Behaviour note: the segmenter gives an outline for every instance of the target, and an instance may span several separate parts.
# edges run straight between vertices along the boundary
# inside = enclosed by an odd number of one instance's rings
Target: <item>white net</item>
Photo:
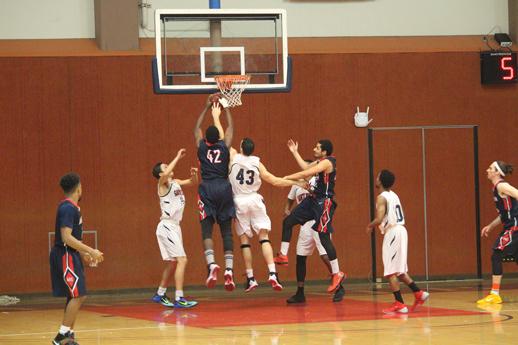
[[[216,76],[215,79],[217,83],[218,87],[220,91],[228,102],[228,107],[233,107],[238,106],[242,104],[241,99],[241,93],[245,90],[246,86],[250,80],[250,76],[244,75],[225,75],[221,76]]]

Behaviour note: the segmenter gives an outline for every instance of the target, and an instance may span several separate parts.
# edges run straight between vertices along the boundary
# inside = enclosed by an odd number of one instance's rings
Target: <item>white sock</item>
[[[157,294],[160,296],[164,296],[167,290],[167,286],[166,288],[158,286],[160,287],[157,290]]]
[[[490,294],[499,295],[499,290],[492,290],[491,289]]]
[[[276,272],[276,270],[275,263],[271,263],[273,264],[268,264],[268,269],[270,273],[275,272]]]
[[[233,269],[233,254],[225,254],[224,256],[225,260],[225,263],[226,269]]]
[[[290,243],[288,242],[281,242],[281,246],[280,253],[283,255],[287,255],[288,253],[288,251]]]
[[[335,260],[330,261],[331,268],[332,270],[332,274],[335,274],[339,272],[339,268],[338,259],[333,259]]]
[[[177,301],[184,296],[183,294],[183,290],[176,290],[175,293],[175,300]]]
[[[69,327],[62,325],[61,325],[58,332],[60,333],[58,334],[64,335],[70,331],[70,327]]]
[[[253,273],[253,269],[246,269],[246,272],[247,278],[252,278],[254,276]]]
[[[205,250],[204,254],[208,265],[215,263],[215,261],[214,250],[210,249],[206,250]]]

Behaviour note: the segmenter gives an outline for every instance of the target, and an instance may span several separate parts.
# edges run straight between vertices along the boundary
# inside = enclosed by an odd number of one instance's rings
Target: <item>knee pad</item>
[[[494,250],[492,256],[491,255],[492,267],[492,274],[495,275],[501,275],[503,274],[503,270],[502,263],[503,255],[502,251],[498,250]]]
[[[261,240],[258,242],[262,245],[266,243],[270,243],[272,242],[268,239],[263,239],[265,240]]]
[[[214,220],[212,217],[207,217],[201,221],[202,234],[202,238],[203,240],[208,239],[212,239],[212,235]]]
[[[241,244],[241,249],[250,248],[251,248],[251,245],[249,244]]]

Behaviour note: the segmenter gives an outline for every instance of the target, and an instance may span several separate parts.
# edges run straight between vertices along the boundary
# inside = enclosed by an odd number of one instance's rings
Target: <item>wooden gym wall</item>
[[[187,157],[180,162],[174,174],[180,178],[188,176],[189,166],[197,166],[192,127],[206,99],[205,95],[155,95],[152,90],[150,54],[126,56],[68,56],[0,57],[0,146],[2,154],[0,170],[0,262],[3,268],[0,280],[0,292],[44,292],[50,289],[47,236],[54,228],[56,206],[62,197],[58,184],[59,177],[69,171],[77,171],[82,177],[84,195],[81,203],[85,229],[98,231],[100,248],[105,254],[105,262],[96,269],[87,269],[89,290],[156,287],[163,267],[155,237],[155,229],[160,216],[155,183],[150,171],[155,162],[171,160],[180,147],[187,148]],[[279,177],[299,170],[285,144],[289,138],[298,139],[301,155],[311,158],[313,145],[320,137],[333,140],[338,163],[336,232],[333,236],[341,266],[351,278],[365,279],[370,275],[371,261],[370,242],[364,228],[369,221],[367,130],[355,128],[352,120],[357,104],[363,109],[369,104],[375,127],[389,126],[479,124],[481,220],[483,226],[496,216],[489,184],[485,177],[485,167],[498,158],[518,165],[517,149],[518,107],[517,86],[482,87],[479,78],[479,60],[477,51],[407,53],[403,52],[342,53],[338,52],[306,53],[301,49],[293,54],[293,91],[282,94],[247,94],[243,96],[244,105],[233,110],[235,125],[234,146],[245,136],[255,139],[257,153],[270,171]],[[428,140],[429,243],[431,275],[465,277],[476,274],[471,139],[469,132],[434,132]],[[378,137],[376,170],[389,162],[399,177],[394,188],[400,195],[406,212],[410,243],[409,273],[424,276],[422,189],[419,135],[395,133],[393,137]],[[203,285],[206,273],[196,206],[196,188],[184,188],[187,200],[182,227],[185,247],[189,259],[186,285]],[[262,191],[273,226],[271,236],[275,252],[279,249],[283,210],[288,189],[276,189],[264,184]],[[258,243],[253,242],[254,266],[257,278],[263,282],[267,274]],[[309,260],[308,279],[326,279],[327,273],[317,256]],[[282,281],[295,280],[295,234],[290,251],[290,267],[279,270]],[[482,242],[483,272],[490,272],[490,248],[496,233]],[[235,271],[238,283],[242,282],[243,265],[238,241],[235,237]],[[217,262],[224,263],[218,228],[214,233]],[[505,271],[516,271],[514,265],[505,265]],[[509,180],[516,185],[516,176]]]

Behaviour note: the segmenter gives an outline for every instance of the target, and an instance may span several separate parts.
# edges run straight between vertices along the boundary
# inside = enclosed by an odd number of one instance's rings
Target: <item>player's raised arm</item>
[[[308,162],[301,157],[298,151],[298,143],[291,139],[289,139],[287,145],[290,151],[293,155],[297,163],[300,167],[300,168],[304,170],[311,166],[316,164],[316,162]]]
[[[161,175],[159,180],[159,184],[163,184],[167,182],[169,176],[173,171],[175,167],[179,160],[186,156],[186,150],[187,149],[183,148],[178,151],[176,156],[175,157],[167,166],[164,170],[162,175]]]
[[[214,125],[218,130],[219,134],[219,139],[224,141],[225,135],[222,125],[220,121],[221,109],[221,107],[219,103],[215,102],[216,103],[213,103],[211,108]]]
[[[304,188],[305,184],[305,182],[285,179],[278,177],[270,173],[262,163],[260,163],[259,167],[259,171],[261,178],[262,179],[267,182],[277,187],[285,187],[289,186],[298,185]]]
[[[305,179],[325,171],[330,172],[332,171],[333,167],[332,163],[329,160],[325,159],[318,162],[317,161],[310,164],[307,163],[303,160],[305,164],[308,164],[308,168],[302,171],[284,177],[284,179],[295,180]]]
[[[224,108],[228,125],[224,136],[225,145],[230,148],[230,147],[232,143],[234,127],[233,126],[233,120],[232,115],[229,108]]]
[[[182,180],[176,179],[174,180],[181,186],[190,186],[194,185],[198,183],[198,169],[194,167],[191,167],[190,170],[190,177],[191,178]]]
[[[205,105],[205,107],[200,114],[197,120],[194,130],[194,135],[196,143],[196,146],[199,147],[199,143],[203,138],[203,136],[201,128],[201,124],[202,124],[205,117],[206,113],[211,106],[211,96],[213,95],[209,95],[209,99],[208,97],[207,102]]]

